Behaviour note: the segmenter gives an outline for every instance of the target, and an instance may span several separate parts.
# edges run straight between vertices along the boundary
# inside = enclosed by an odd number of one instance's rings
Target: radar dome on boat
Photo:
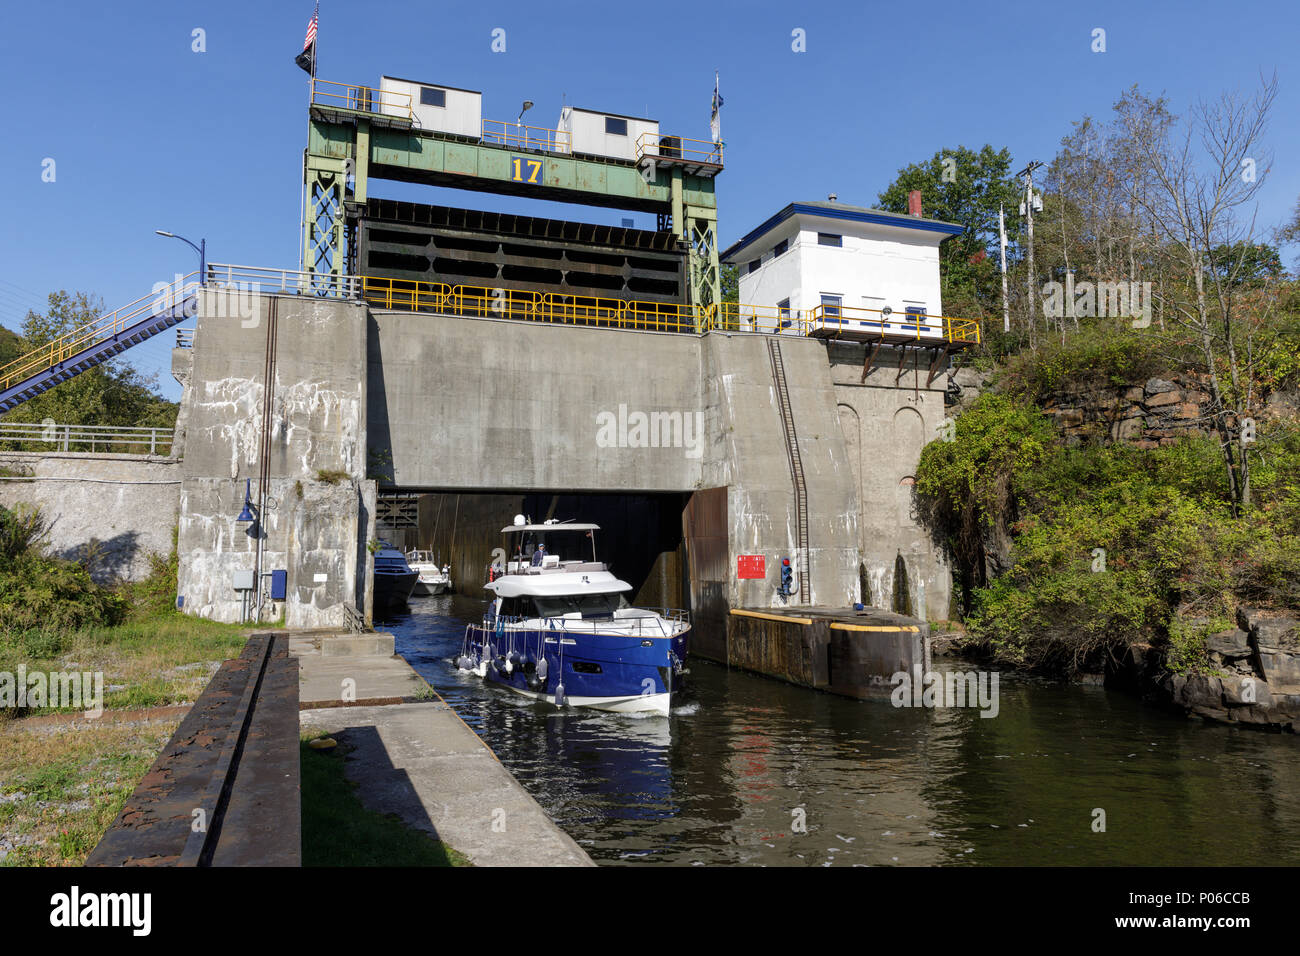
[[[513,521],[514,526],[522,526],[526,524],[526,520],[525,516],[521,514],[516,514]]]

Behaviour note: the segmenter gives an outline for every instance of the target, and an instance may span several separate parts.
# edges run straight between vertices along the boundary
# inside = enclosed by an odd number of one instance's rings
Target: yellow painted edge
[[[730,609],[730,615],[749,617],[780,622],[792,623],[796,623],[807,626],[812,624],[813,620],[808,618],[783,616],[739,609]]]
[[[853,631],[876,632],[908,632],[915,633],[919,631],[919,628],[915,626],[873,626],[849,624],[833,622],[828,626],[832,629]]]

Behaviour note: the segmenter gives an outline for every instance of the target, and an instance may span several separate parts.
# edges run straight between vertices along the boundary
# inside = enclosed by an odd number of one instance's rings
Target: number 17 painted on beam
[[[517,182],[525,182],[539,185],[543,163],[541,159],[515,156],[511,158],[512,175],[511,180]]]

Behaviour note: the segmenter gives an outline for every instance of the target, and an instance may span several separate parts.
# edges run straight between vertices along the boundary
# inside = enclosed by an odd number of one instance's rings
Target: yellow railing
[[[415,122],[411,93],[391,91],[313,78],[311,85],[311,100],[313,104],[368,113],[376,113]]]
[[[482,124],[482,142],[525,150],[539,150],[566,153],[571,152],[571,134],[567,131],[536,127],[496,120],[483,119]]]
[[[981,341],[979,320],[943,316],[879,310],[856,307],[819,304],[807,312],[807,322],[810,328],[833,330],[838,325],[844,332],[867,333],[876,332],[893,337],[906,336],[918,341],[941,339],[949,341],[977,344]],[[869,323],[864,328],[859,322]]]
[[[0,392],[25,380],[128,328],[147,316],[180,305],[199,288],[197,271],[186,276],[86,325],[76,329],[28,353],[0,368]]]
[[[778,307],[723,303],[701,307],[680,303],[647,302],[596,296],[584,296],[373,277],[360,277],[362,296],[374,306],[403,311],[435,311],[450,314],[491,318],[509,318],[561,324],[590,325],[650,331],[697,333],[707,331],[734,331],[807,335],[838,326],[838,318],[858,322],[861,314],[873,313],[866,321],[882,323],[883,311],[847,307],[819,306],[802,314]],[[974,344],[980,341],[979,320],[891,313],[886,330],[875,329],[895,341],[907,337],[919,342],[943,340]],[[845,332],[874,331],[845,325]]]
[[[747,331],[771,333],[788,333],[806,335],[811,329],[806,319],[788,309],[732,303],[719,303],[708,307],[708,326],[711,330],[734,331]]]
[[[705,330],[699,320],[707,318],[706,311],[687,304],[631,301],[610,297],[569,295],[497,288],[446,284],[397,279],[361,277],[362,296],[371,304],[395,310],[428,311],[487,318],[510,318],[551,323],[626,328],[647,331],[696,332]]]
[[[711,164],[719,166],[723,165],[723,144],[710,141],[667,135],[647,130],[639,136],[637,142],[637,155],[639,160],[648,156],[656,158]]]

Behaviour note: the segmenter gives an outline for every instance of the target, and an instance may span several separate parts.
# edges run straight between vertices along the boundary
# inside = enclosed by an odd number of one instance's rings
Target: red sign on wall
[[[765,557],[761,555],[738,555],[738,579],[761,579],[766,576],[765,567]]]

